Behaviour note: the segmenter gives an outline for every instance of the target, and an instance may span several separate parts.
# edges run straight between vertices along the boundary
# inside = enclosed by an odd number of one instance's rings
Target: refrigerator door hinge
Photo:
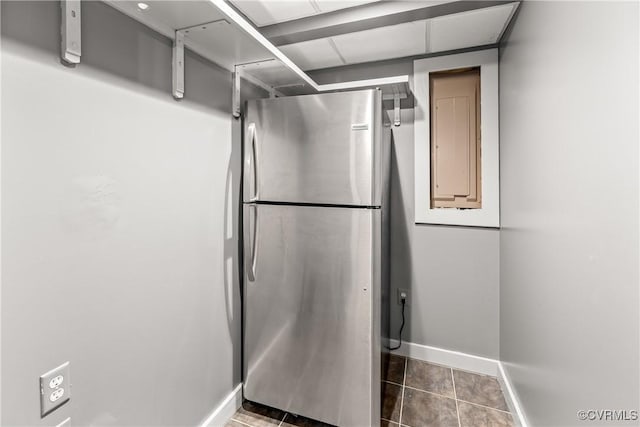
[[[80,63],[81,51],[81,0],[60,0],[61,12],[61,56],[62,60],[69,64],[76,64]]]
[[[183,30],[176,30],[175,35],[172,52],[172,94],[175,99],[183,99],[185,90],[184,67],[184,34]]]

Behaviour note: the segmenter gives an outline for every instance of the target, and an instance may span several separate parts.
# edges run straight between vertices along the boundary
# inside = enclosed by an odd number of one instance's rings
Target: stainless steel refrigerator
[[[383,124],[381,94],[379,90],[360,91],[254,100],[247,103],[244,127],[243,205],[244,275],[244,395],[246,399],[334,425],[360,427],[380,425],[381,350],[388,333],[388,299],[387,208],[390,132]]]

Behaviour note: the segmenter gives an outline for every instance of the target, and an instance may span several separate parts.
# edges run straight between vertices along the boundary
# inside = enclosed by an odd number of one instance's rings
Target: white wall
[[[59,2],[2,2],[2,409],[2,425],[54,425],[71,415],[73,425],[197,425],[240,381],[240,311],[238,287],[237,203],[239,179],[239,144],[231,144],[239,129],[230,116],[231,74],[194,55],[187,54],[186,101],[176,102],[170,96],[171,42],[100,2],[83,2],[83,63],[72,69],[58,63]],[[38,376],[69,359],[73,384],[72,401],[40,420]]]
[[[639,374],[639,196],[638,62],[639,58],[638,2],[524,2],[500,61],[502,225],[500,247],[501,356],[532,426],[614,425],[602,420],[587,422],[578,420],[577,410],[637,410],[640,399]]]
[[[392,305],[392,337],[396,338],[401,321],[400,305],[395,304],[397,288],[409,289],[411,293],[411,306],[407,308],[407,323],[402,337],[405,341],[494,358],[498,358],[499,348],[499,230],[493,229],[415,224],[414,217],[414,119],[412,100],[402,102],[402,125],[393,129],[391,184],[391,267]],[[311,74],[322,83],[363,79],[402,74],[413,74],[413,61],[386,61],[380,63],[359,65],[319,71]]]
[[[409,320],[404,338],[410,342],[478,355],[497,358],[499,347],[499,231],[495,229],[416,224],[414,220],[414,161],[413,110],[403,110],[401,127],[393,129],[394,141],[392,160],[391,215],[391,276],[392,288],[407,288],[411,290],[412,303],[408,310]],[[396,336],[400,323],[399,306],[393,305],[392,336]],[[395,289],[391,296],[395,303]]]

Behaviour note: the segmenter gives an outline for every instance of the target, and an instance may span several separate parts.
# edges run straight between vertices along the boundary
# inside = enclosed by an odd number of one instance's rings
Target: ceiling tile
[[[438,52],[495,43],[508,22],[516,3],[508,4],[451,15],[441,17],[430,20],[430,27],[427,47],[429,52]]]
[[[304,70],[309,70],[344,65],[344,63],[332,45],[330,39],[318,39],[309,41],[287,45],[279,46],[279,49],[295,63]]]
[[[332,38],[336,45],[339,52],[348,64],[366,62],[422,54],[426,52],[426,42],[425,38],[426,26],[425,21],[417,21],[352,33],[336,36]]]
[[[359,6],[365,4],[372,3],[378,0],[313,0],[317,5],[321,11],[324,13],[347,8]]]
[[[232,3],[258,26],[263,26],[300,18],[313,15],[317,13],[310,0],[286,0],[270,1],[248,0],[234,0]]]
[[[258,26],[264,26],[306,17],[361,5],[374,2],[380,0],[232,0],[233,5],[239,9]]]

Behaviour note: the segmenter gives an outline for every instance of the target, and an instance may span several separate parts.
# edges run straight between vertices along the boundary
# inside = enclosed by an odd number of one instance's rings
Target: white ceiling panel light
[[[320,39],[287,45],[279,46],[279,49],[293,61],[304,70],[310,70],[345,65],[345,62],[335,49],[331,39]]]
[[[517,2],[508,4],[440,17],[430,20],[430,29],[428,37],[428,52],[438,52],[490,44],[496,43],[504,30],[516,8]]]
[[[417,21],[356,32],[332,37],[339,52],[348,64],[367,62],[423,54],[426,50],[426,21]]]

